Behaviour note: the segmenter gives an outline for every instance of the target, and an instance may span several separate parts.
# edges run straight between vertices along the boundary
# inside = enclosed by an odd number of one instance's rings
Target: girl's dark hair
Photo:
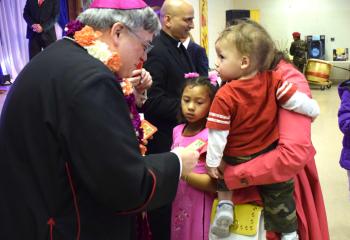
[[[189,86],[194,87],[199,86],[203,86],[207,87],[209,95],[211,102],[212,102],[216,93],[218,89],[218,83],[215,84],[217,85],[212,84],[210,79],[208,77],[200,76],[201,77],[190,78],[186,79],[186,81],[181,91],[181,97],[183,93],[185,88]],[[177,116],[179,123],[183,123],[187,121],[183,115],[181,107],[181,99],[180,97],[180,107]]]

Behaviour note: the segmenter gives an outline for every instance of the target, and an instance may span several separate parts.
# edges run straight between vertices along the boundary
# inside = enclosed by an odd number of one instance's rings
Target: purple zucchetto
[[[104,8],[119,9],[123,10],[140,9],[144,8],[148,6],[144,1],[140,0],[95,0],[91,3],[90,8]]]

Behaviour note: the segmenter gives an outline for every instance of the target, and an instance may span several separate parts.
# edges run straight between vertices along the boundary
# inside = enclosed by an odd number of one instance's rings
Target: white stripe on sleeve
[[[227,137],[229,133],[229,130],[217,130],[209,129],[207,153],[206,158],[206,162],[207,166],[212,167],[218,167],[220,164],[223,154],[223,152],[227,142]]]

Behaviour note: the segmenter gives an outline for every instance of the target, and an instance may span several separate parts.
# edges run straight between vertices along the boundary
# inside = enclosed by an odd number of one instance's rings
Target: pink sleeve
[[[259,185],[285,181],[294,177],[299,170],[303,169],[308,160],[313,159],[315,151],[312,145],[310,133],[311,129],[311,118],[279,108],[279,130],[280,136],[278,146],[273,150],[246,163],[235,166],[226,166],[224,177],[227,185],[230,189],[236,189],[254,185]],[[298,86],[298,90],[310,95],[310,90],[304,76],[300,73],[291,65],[281,61],[277,69],[283,72],[283,77],[290,82],[294,83]]]

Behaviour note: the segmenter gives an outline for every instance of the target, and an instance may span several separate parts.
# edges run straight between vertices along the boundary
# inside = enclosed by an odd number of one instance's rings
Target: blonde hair
[[[228,44],[232,44],[233,47],[242,55],[248,56],[250,59],[252,69],[256,69],[259,71],[269,70],[275,56],[276,50],[275,44],[270,36],[266,30],[262,26],[255,22],[250,20],[241,20],[226,28],[220,34],[216,42],[226,41]]]

